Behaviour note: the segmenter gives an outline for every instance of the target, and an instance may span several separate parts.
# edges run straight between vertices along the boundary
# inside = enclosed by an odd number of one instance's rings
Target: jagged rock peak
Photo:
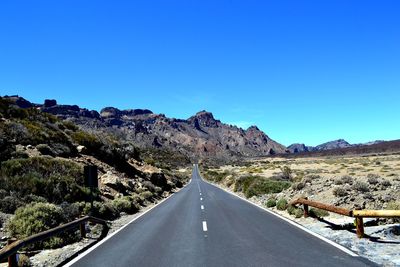
[[[188,119],[188,121],[192,124],[194,124],[197,129],[199,127],[197,126],[210,127],[218,127],[218,123],[220,123],[220,121],[215,119],[212,113],[204,110],[198,112],[193,116]]]
[[[253,125],[249,127],[246,131],[260,131],[260,130],[257,126]]]
[[[215,120],[213,115],[212,113],[205,110],[203,110],[198,112],[193,116],[191,117],[193,117],[201,118],[206,119],[204,118],[211,119]]]

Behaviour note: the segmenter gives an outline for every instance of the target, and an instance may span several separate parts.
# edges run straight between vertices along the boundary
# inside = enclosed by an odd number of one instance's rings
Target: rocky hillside
[[[90,132],[107,132],[120,137],[124,140],[131,142],[136,146],[147,151],[153,151],[153,155],[169,151],[173,154],[196,160],[207,159],[226,161],[245,156],[262,156],[286,152],[286,148],[273,140],[255,126],[250,127],[246,130],[230,125],[225,124],[214,118],[213,113],[202,111],[185,120],[169,118],[162,114],[157,114],[145,109],[136,109],[122,110],[112,107],[103,108],[100,113],[82,108],[75,105],[60,105],[54,100],[46,100],[44,104],[33,104],[23,98],[15,96],[8,98],[21,108],[34,107],[44,112],[53,114],[60,118],[76,123],[80,128]]]
[[[149,203],[166,196],[180,187],[189,179],[189,174],[183,176],[176,170],[170,168],[161,169],[148,164],[142,160],[140,153],[134,144],[109,133],[103,132],[90,133],[80,128],[70,121],[60,119],[53,115],[41,110],[49,107],[34,105],[20,98],[0,98],[0,241],[9,214],[17,213],[21,215],[20,221],[11,220],[7,227],[11,235],[20,238],[51,228],[60,223],[70,221],[88,212],[89,190],[84,186],[83,165],[93,164],[98,166],[99,176],[99,190],[95,192],[95,206],[93,211],[95,216],[111,220],[116,218],[123,213],[134,213]],[[43,217],[37,218],[31,216],[41,215],[37,211],[43,209],[50,212],[57,211],[58,221],[46,220],[35,228],[24,229],[28,225],[21,223],[25,220],[41,221]],[[71,107],[80,116],[81,110]],[[89,112],[87,116],[95,117],[96,113]],[[52,226],[45,223],[56,223]]]

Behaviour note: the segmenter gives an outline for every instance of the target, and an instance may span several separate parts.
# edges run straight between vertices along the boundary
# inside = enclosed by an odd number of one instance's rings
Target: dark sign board
[[[86,165],[88,166],[84,166],[84,172],[85,182],[85,186],[88,187],[97,188],[98,186],[98,179],[97,166],[93,165]]]

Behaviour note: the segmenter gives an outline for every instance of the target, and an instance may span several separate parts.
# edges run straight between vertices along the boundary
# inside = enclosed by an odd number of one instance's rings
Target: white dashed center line
[[[200,201],[204,200],[202,199],[204,198],[200,198]]]
[[[201,210],[204,210],[204,206],[202,204],[201,206]]]
[[[207,222],[205,221],[202,222],[203,226],[203,231],[205,231],[206,233],[207,229]]]

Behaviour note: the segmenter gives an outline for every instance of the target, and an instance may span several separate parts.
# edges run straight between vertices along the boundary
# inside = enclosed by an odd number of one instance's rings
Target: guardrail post
[[[363,238],[364,236],[364,232],[363,217],[356,217],[355,222],[356,220],[356,233],[359,238]]]
[[[18,266],[17,255],[18,254],[13,254],[8,257],[8,267],[16,267]],[[9,245],[17,241],[15,238],[12,238],[7,241],[7,245]]]
[[[309,217],[309,206],[307,204],[303,204],[304,213],[304,217],[306,218]],[[305,197],[306,200],[309,198]]]
[[[81,238],[85,238],[86,236],[86,223],[82,223],[81,225],[80,223],[80,230]]]

